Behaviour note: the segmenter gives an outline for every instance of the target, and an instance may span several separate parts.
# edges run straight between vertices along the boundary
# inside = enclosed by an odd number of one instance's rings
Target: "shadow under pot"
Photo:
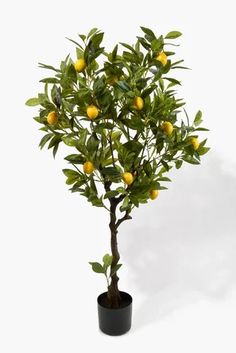
[[[98,307],[98,315],[99,327],[102,332],[108,335],[116,336],[124,334],[129,331],[131,327],[132,311],[132,297],[128,293],[120,291],[121,299],[120,308],[109,308],[107,301],[107,292],[100,294],[97,299]]]

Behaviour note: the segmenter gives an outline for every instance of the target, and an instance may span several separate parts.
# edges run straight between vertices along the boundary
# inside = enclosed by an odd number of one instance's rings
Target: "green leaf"
[[[59,144],[59,142],[55,144],[53,148],[53,156],[55,159],[56,154],[58,150]]]
[[[92,266],[92,270],[97,273],[105,273],[103,266],[99,263],[97,262],[90,262],[88,263]]]
[[[67,146],[76,146],[77,142],[78,141],[74,138],[66,136],[64,136],[63,135],[62,140]]]
[[[160,38],[156,39],[154,39],[151,43],[151,48],[153,52],[157,52],[161,50],[163,46],[163,37],[161,36]]]
[[[123,81],[120,81],[116,82],[116,84],[122,91],[127,92],[131,90],[131,88],[129,84],[127,82]]]
[[[91,37],[91,40],[95,49],[98,49],[103,39],[104,33],[102,32],[97,34],[96,34]]]
[[[132,140],[127,142],[122,146],[124,147],[130,152],[136,153],[134,154],[137,156],[138,156],[143,147],[143,143],[142,145],[141,143],[137,141]]]
[[[87,36],[89,38],[90,37],[98,31],[98,28],[92,28],[89,32]]]
[[[129,209],[130,205],[129,207],[129,198],[130,197],[126,196],[125,197],[122,204],[120,208],[121,213],[122,212],[128,209]]]
[[[111,54],[111,61],[115,60],[117,56],[118,47],[118,43],[114,48]]]
[[[76,45],[76,46],[81,47],[79,43],[74,40],[70,38],[66,37],[66,39],[70,41]]]
[[[105,254],[103,257],[104,268],[106,269],[110,266],[111,266],[113,258],[113,256],[108,254]]]
[[[104,199],[109,198],[111,198],[116,196],[120,193],[116,190],[112,190],[107,192],[106,192],[104,196]]]
[[[120,171],[115,167],[107,167],[102,169],[102,174],[112,176],[120,176]]]
[[[73,64],[70,64],[67,68],[66,73],[69,78],[75,83],[77,83],[77,74],[75,68]]]
[[[137,36],[138,40],[145,49],[148,50],[150,49],[150,45],[149,44],[144,38]]]
[[[183,159],[183,160],[188,163],[191,164],[197,165],[201,163],[193,157],[191,156],[185,156],[181,158]]]
[[[41,140],[39,144],[39,147],[42,149],[46,143],[50,140],[53,135],[53,133],[49,133],[45,135]]]
[[[165,79],[172,83],[176,85],[181,85],[181,82],[178,80],[173,78],[163,77],[163,79]]]
[[[88,135],[88,129],[86,128],[82,129],[84,130],[80,130],[79,135],[79,142],[81,145],[85,145],[86,144],[86,140]]]
[[[194,131],[209,131],[209,129],[205,128],[196,128],[198,129],[194,129]]]
[[[101,133],[101,131],[103,131],[105,129],[112,129],[114,128],[114,124],[107,122],[105,123],[101,123],[94,127],[94,131],[97,132]]]
[[[58,72],[60,72],[60,70],[53,67],[54,66],[43,64],[44,63],[39,63],[39,67],[42,68],[52,70]]]
[[[201,156],[207,153],[210,149],[209,147],[200,146],[197,151],[200,156]]]
[[[97,134],[93,134],[88,138],[87,145],[87,149],[90,153],[94,152],[97,148],[99,144],[99,140],[96,135]]]
[[[202,120],[202,112],[199,110],[196,115],[194,120],[194,124],[195,126],[199,126],[201,124]]]
[[[86,160],[82,155],[76,154],[72,154],[70,155],[69,155],[66,157],[64,159],[74,164],[83,164]]]
[[[124,43],[120,42],[121,45],[128,49],[133,53],[136,55],[137,55],[136,51],[135,50],[131,45]]]
[[[112,277],[119,269],[122,265],[123,264],[118,264],[114,266],[111,270],[110,277]]]
[[[39,81],[40,82],[45,83],[49,83],[53,84],[61,82],[60,81],[60,80],[54,77],[49,77],[51,78],[45,78]]]
[[[156,180],[158,181],[171,182],[171,179],[167,177],[161,177]]]
[[[53,147],[59,143],[61,142],[61,134],[56,134],[51,140],[48,146],[48,150],[49,149]]]
[[[140,26],[141,30],[146,34],[152,38],[152,40],[155,39],[155,35],[153,31],[150,29],[149,28]]]
[[[168,171],[169,171],[170,168],[169,167],[168,163],[166,163],[162,158],[160,161],[163,166],[167,172]]]
[[[143,168],[145,172],[148,177],[151,177],[153,172],[152,170],[151,163],[149,161],[145,160],[144,159]]]
[[[172,31],[168,33],[165,37],[167,39],[174,39],[179,37],[183,34],[181,32],[177,31]]]
[[[70,185],[76,182],[80,176],[80,175],[77,171],[69,169],[63,169],[63,173],[67,176],[66,184],[69,185]]]
[[[104,205],[102,201],[102,198],[99,198],[96,196],[94,197],[93,198],[89,200],[92,204],[93,206],[100,207],[104,207]]]
[[[28,106],[35,106],[40,105],[40,99],[38,98],[31,98],[29,99],[24,103]]]
[[[79,37],[83,40],[81,41],[85,41],[86,37],[86,35],[80,34],[79,33]]]
[[[180,169],[183,163],[183,161],[182,160],[179,160],[175,161],[175,163],[176,169]]]
[[[122,194],[126,194],[127,193],[124,187],[119,187],[115,190],[119,193]]]
[[[64,169],[62,170],[65,175],[65,176],[69,177],[74,175],[78,175],[78,172],[75,171],[71,169]]]
[[[148,88],[143,91],[142,94],[142,98],[144,98],[151,94],[157,87],[158,86],[154,84],[152,85]]]

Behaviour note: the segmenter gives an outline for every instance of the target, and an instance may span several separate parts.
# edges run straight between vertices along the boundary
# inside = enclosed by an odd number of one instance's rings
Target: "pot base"
[[[109,335],[115,336],[124,334],[129,331],[131,327],[132,307],[132,297],[128,293],[120,291],[121,299],[121,303],[119,308],[110,308],[108,305],[107,296],[107,292],[100,294],[97,299],[98,307],[98,311],[99,327],[102,332]]]

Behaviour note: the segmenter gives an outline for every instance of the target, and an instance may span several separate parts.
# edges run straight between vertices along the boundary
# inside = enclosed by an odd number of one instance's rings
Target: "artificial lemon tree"
[[[34,119],[41,124],[40,130],[45,133],[39,145],[42,149],[47,144],[55,156],[61,143],[71,147],[71,153],[64,158],[70,163],[70,168],[64,169],[67,184],[71,186],[71,191],[81,194],[94,206],[103,207],[109,212],[111,237],[111,255],[107,254],[103,257],[103,263],[91,262],[93,270],[106,276],[108,288],[108,302],[111,307],[118,307],[120,300],[117,272],[121,265],[117,244],[118,227],[125,221],[130,219],[133,208],[157,198],[160,191],[166,188],[165,183],[171,181],[166,175],[172,167],[181,168],[183,161],[196,165],[200,163],[200,157],[210,149],[205,146],[206,139],[199,141],[199,133],[208,129],[199,127],[202,121],[202,115],[199,110],[191,124],[184,108],[184,100],[176,96],[176,89],[180,83],[174,76],[176,69],[185,69],[182,65],[183,60],[174,60],[175,53],[167,48],[173,48],[173,40],[182,34],[174,30],[165,36],[157,35],[149,28],[141,27],[144,36],[138,36],[135,44],[120,43],[120,49],[117,44],[111,52],[107,52],[101,45],[104,34],[95,28],[90,31],[88,35],[79,35],[80,42],[69,39],[76,45],[76,56],[67,56],[57,68],[40,63],[40,67],[52,71],[54,75],[40,80],[44,85],[44,91],[25,103],[30,106],[40,105],[39,114]]]

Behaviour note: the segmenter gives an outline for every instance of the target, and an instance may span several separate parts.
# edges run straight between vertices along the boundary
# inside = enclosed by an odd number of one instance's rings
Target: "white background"
[[[149,347],[154,351],[165,353],[179,352],[184,353],[235,352],[236,298],[236,219],[235,95],[235,14],[232,1],[144,1],[140,2],[116,1],[24,1],[1,2],[0,20],[1,32],[1,138],[0,231],[0,353],[39,353],[126,351],[142,352]],[[187,108],[191,116],[200,108],[204,114],[205,126],[210,127],[209,144],[212,149],[200,166],[187,166],[172,174],[173,182],[167,192],[163,192],[157,200],[134,211],[132,221],[121,226],[119,243],[123,266],[120,272],[120,288],[131,293],[134,299],[133,327],[129,333],[121,337],[108,337],[99,332],[97,325],[96,296],[105,289],[105,282],[102,276],[93,274],[87,261],[100,259],[109,249],[108,217],[105,210],[94,208],[81,197],[68,191],[61,169],[66,166],[63,150],[54,161],[50,151],[37,149],[42,134],[32,118],[36,113],[36,109],[24,106],[26,99],[37,94],[41,87],[38,81],[48,73],[37,68],[38,61],[55,65],[70,52],[74,55],[74,46],[64,38],[74,37],[96,26],[105,31],[105,44],[109,50],[118,42],[134,42],[140,25],[152,28],[156,33],[165,34],[171,30],[179,30],[185,34],[179,40],[178,54],[193,70],[179,72],[182,82],[181,95],[188,101]]]

